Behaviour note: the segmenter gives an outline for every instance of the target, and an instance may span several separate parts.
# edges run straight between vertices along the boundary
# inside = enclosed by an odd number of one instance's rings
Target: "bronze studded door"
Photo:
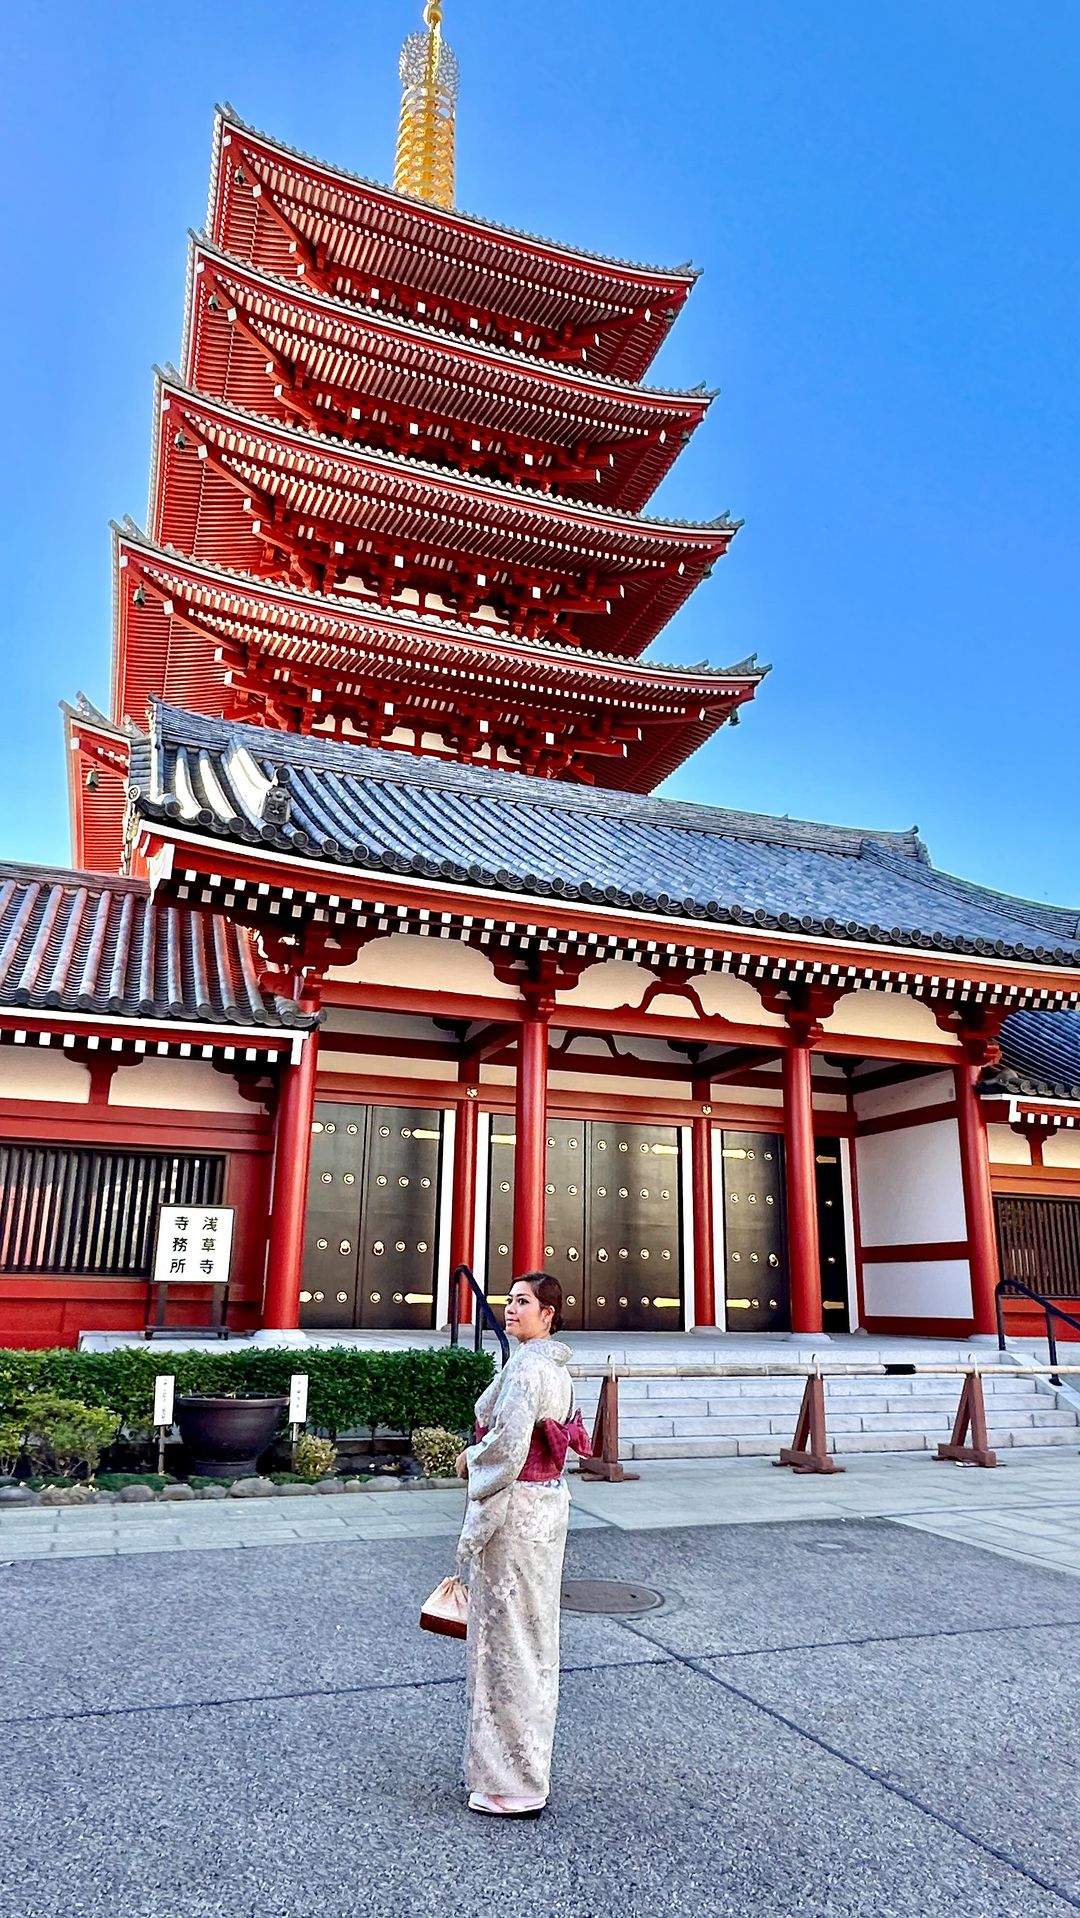
[[[817,1138],[815,1151],[817,1204],[822,1291],[823,1325],[826,1332],[847,1332],[850,1328],[850,1323],[841,1146],[839,1139]]]
[[[790,1330],[790,1293],[787,1261],[782,1137],[772,1133],[723,1131],[722,1138],[725,1293],[727,1330],[734,1332],[770,1332]]]
[[[599,1122],[548,1120],[545,1211],[545,1266],[563,1286],[565,1330],[682,1329],[679,1137],[677,1129]],[[502,1304],[512,1279],[513,1207],[513,1119],[496,1115],[492,1121],[489,1188],[488,1295],[494,1305]]]
[[[364,1106],[317,1102],[313,1124],[300,1301],[300,1323],[305,1329],[353,1327],[355,1320],[360,1218],[368,1113]]]
[[[547,1130],[544,1264],[563,1286],[565,1330],[581,1330],[584,1320],[585,1125],[575,1122],[549,1120]],[[509,1115],[493,1115],[490,1136],[488,1257],[486,1291],[495,1310],[500,1310],[512,1282],[515,1123]]]
[[[392,1329],[429,1328],[433,1325],[442,1129],[442,1113],[319,1102],[315,1107],[300,1302],[302,1327]]]
[[[679,1136],[677,1128],[606,1122],[592,1122],[587,1129],[589,1179],[586,1214],[586,1244],[588,1275],[586,1323],[591,1330],[682,1330],[682,1307],[679,1166]]]
[[[442,1129],[442,1112],[390,1107],[369,1108],[368,1137],[360,1227],[361,1244],[356,1325],[367,1328],[400,1329],[431,1329],[434,1320]]]

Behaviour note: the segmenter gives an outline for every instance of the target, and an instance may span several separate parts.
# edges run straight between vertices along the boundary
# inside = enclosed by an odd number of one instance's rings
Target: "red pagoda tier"
[[[338,299],[557,361],[586,365],[594,372],[636,382],[644,375],[698,276],[689,265],[663,270],[594,255],[415,199],[315,160],[253,130],[226,105],[217,114],[207,228],[214,244],[235,258]]]
[[[726,516],[698,525],[642,512],[712,403],[710,391],[671,392],[638,384],[694,282],[693,270],[644,268],[543,241],[458,213],[401,167],[393,190],[324,166],[254,132],[227,110],[218,115],[207,235],[192,236],[181,371],[158,374],[148,526],[117,529],[113,686],[108,716],[84,703],[68,715],[74,840],[79,859],[120,863],[128,733],[142,730],[153,697],[214,716],[628,791],[649,792],[753,696],[763,674],[752,659],[727,670],[642,663],[640,657],[726,551],[738,526]]]
[[[405,748],[648,792],[753,694],[765,671],[750,660],[724,671],[615,661],[581,650],[515,638],[491,627],[465,627],[413,611],[298,592],[193,561],[143,540],[133,529],[116,529],[118,687],[137,688],[209,714],[228,712],[293,732],[339,732],[361,743]]]
[[[522,637],[547,637],[633,658],[643,651],[725,552],[737,528],[725,515],[709,526],[640,518],[569,501],[291,428],[204,397],[165,372],[159,376],[149,531],[161,543],[271,580],[289,580],[311,590],[359,595],[386,607],[411,592],[429,609],[470,621],[477,615]]]
[[[677,393],[635,386],[398,319],[372,308],[349,307],[245,266],[192,236],[182,371],[189,386],[266,417],[475,474],[635,512],[641,511],[708,410],[713,395],[705,390]]]

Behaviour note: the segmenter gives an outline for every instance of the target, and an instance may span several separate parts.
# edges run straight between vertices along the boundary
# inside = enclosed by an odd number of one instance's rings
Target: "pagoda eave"
[[[234,570],[295,579],[311,591],[352,590],[389,605],[405,586],[441,597],[440,609],[467,619],[489,604],[524,636],[553,635],[627,657],[641,652],[723,554],[738,527],[727,519],[705,526],[636,518],[467,477],[415,462],[318,438],[213,402],[159,374],[158,425],[151,490],[153,537]]]
[[[311,294],[230,259],[204,242],[193,238],[189,260],[188,294],[182,366],[187,385],[255,414],[421,459],[451,462],[464,470],[634,513],[642,510],[712,403],[708,391],[684,394],[640,388],[552,366],[549,362],[450,337],[422,326]]]
[[[439,713],[466,754],[471,736],[498,738],[508,750],[516,729],[523,748],[555,727],[561,751],[570,728],[582,751],[590,730],[602,752],[614,726],[631,742],[626,780],[638,791],[661,733],[680,740],[674,763],[753,695],[764,673],[751,662],[725,673],[627,662],[442,622],[406,608],[385,613],[235,575],[155,546],[130,527],[116,530],[116,648],[124,711],[141,719],[151,695],[169,698],[172,681],[163,664],[173,659],[202,660],[205,680],[193,710],[250,717],[253,710],[264,710],[269,724],[307,731],[341,725],[373,744],[399,728]]]
[[[698,276],[690,269],[654,269],[584,253],[417,200],[331,167],[265,137],[222,108],[216,122],[208,229],[215,245],[273,275],[306,283],[337,298],[379,306],[580,364],[630,380],[641,379]]]
[[[129,737],[81,697],[74,706],[61,701],[66,750],[70,830],[73,864],[82,870],[105,873],[118,871],[122,863],[130,746]]]

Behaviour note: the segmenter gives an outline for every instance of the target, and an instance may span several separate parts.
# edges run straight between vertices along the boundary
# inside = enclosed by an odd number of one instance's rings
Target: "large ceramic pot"
[[[260,1457],[267,1450],[287,1410],[288,1402],[285,1398],[223,1397],[193,1394],[176,1399],[174,1415],[184,1444],[190,1456],[192,1474],[212,1478],[239,1478],[255,1475]]]

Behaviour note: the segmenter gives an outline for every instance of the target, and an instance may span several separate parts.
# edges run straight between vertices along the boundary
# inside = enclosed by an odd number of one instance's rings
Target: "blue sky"
[[[721,397],[655,505],[701,519],[727,508],[748,521],[729,557],[653,649],[660,659],[730,663],[755,650],[775,668],[737,731],[725,729],[666,789],[711,803],[889,828],[918,823],[939,866],[1031,897],[1080,904],[1076,791],[1079,263],[1075,241],[1076,101],[1080,86],[1080,10],[1073,0],[1043,0],[1022,11],[994,0],[758,0],[749,8],[633,0],[447,0],[446,31],[462,62],[458,200],[467,209],[604,252],[674,264],[691,256],[706,271],[652,373],[662,384],[718,384]],[[178,355],[187,229],[205,216],[213,103],[227,97],[247,120],[321,157],[380,178],[392,169],[399,41],[419,22],[420,0],[323,0],[318,8],[245,0],[172,6],[64,1],[6,11],[0,89],[2,318],[5,418],[0,855],[60,863],[69,857],[59,700],[81,688],[106,701],[110,640],[109,518],[145,514],[152,364]]]

